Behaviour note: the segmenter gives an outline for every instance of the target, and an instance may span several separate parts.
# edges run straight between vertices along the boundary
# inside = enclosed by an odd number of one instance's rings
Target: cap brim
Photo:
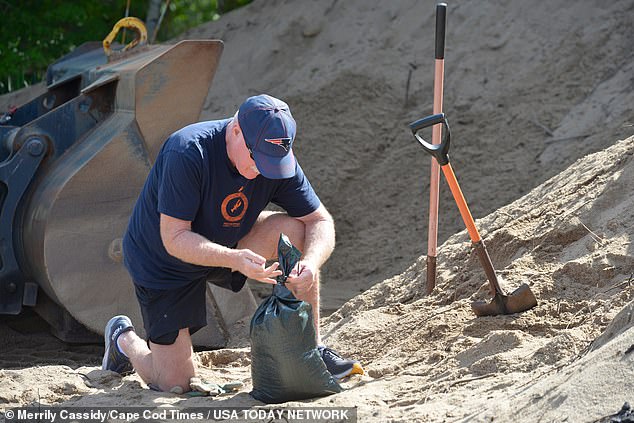
[[[257,167],[261,175],[269,179],[286,179],[294,176],[296,172],[296,162],[292,149],[289,153],[282,157],[270,156],[258,151],[253,151],[252,154]]]

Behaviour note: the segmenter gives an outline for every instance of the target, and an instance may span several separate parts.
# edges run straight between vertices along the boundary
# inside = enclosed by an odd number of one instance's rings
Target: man
[[[189,379],[195,375],[192,345],[190,335],[206,325],[206,281],[236,292],[243,288],[247,277],[264,283],[275,284],[275,277],[281,274],[277,262],[267,267],[267,259],[276,259],[279,234],[283,231],[303,254],[298,266],[289,277],[286,285],[296,297],[311,304],[319,348],[327,367],[336,378],[363,372],[358,362],[344,359],[319,342],[319,270],[334,249],[335,232],[332,218],[315,193],[294,156],[292,146],[295,138],[296,124],[286,103],[267,94],[247,98],[233,118],[199,123],[188,126],[171,135],[162,147],[133,211],[123,242],[124,262],[133,279],[148,339],[147,343],[136,334],[129,318],[115,315],[108,323],[105,330],[106,349],[101,367],[124,374],[135,370],[147,384],[167,392],[178,385],[185,391],[189,390]],[[269,202],[280,205],[287,213],[263,211]]]

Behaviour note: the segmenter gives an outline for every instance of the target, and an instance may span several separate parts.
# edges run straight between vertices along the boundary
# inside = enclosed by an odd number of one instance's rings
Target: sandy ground
[[[547,3],[501,1],[459,2],[449,5],[446,58],[445,107],[452,129],[451,161],[506,290],[527,282],[539,300],[538,308],[517,315],[475,318],[468,303],[487,298],[487,285],[446,185],[442,182],[438,287],[430,296],[424,296],[429,160],[408,133],[407,123],[432,112],[434,1],[280,1],[255,3],[193,30],[182,38],[221,38],[226,49],[203,113],[203,119],[230,115],[245,96],[265,91],[288,101],[299,124],[297,157],[337,224],[338,246],[323,272],[324,339],[329,345],[362,361],[367,373],[346,382],[347,391],[334,396],[288,405],[358,406],[359,421],[602,421],[633,399],[634,197],[634,53],[633,2],[554,1]],[[35,316],[0,317],[0,404],[7,407],[30,404],[96,405],[261,406],[249,396],[250,378],[248,339],[236,340],[232,349],[197,353],[202,377],[216,381],[241,380],[246,386],[242,393],[221,399],[192,398],[149,391],[135,374],[124,378],[98,370],[102,346],[66,346],[49,335]]]

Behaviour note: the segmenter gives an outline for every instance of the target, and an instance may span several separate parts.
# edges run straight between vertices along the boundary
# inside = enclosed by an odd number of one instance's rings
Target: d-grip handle
[[[431,115],[409,124],[410,129],[415,137],[422,146],[424,150],[436,159],[440,166],[443,166],[449,163],[448,153],[450,145],[450,129],[444,112],[439,114]],[[421,129],[442,123],[444,127],[444,134],[442,142],[439,144],[432,144],[424,140],[418,133]]]

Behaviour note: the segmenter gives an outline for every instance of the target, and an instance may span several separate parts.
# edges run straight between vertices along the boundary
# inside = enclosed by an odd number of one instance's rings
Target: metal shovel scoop
[[[433,156],[441,167],[467,229],[480,262],[484,270],[490,285],[492,298],[490,302],[477,301],[471,304],[472,309],[477,316],[483,316],[518,313],[531,309],[537,305],[537,300],[527,284],[523,284],[510,294],[506,296],[500,286],[490,258],[483,241],[478,231],[449,161],[448,153],[450,144],[450,132],[447,120],[444,113],[440,113],[417,120],[409,125],[413,134],[425,151]],[[443,124],[444,140],[439,144],[432,144],[425,141],[417,132],[422,129],[437,124]]]

